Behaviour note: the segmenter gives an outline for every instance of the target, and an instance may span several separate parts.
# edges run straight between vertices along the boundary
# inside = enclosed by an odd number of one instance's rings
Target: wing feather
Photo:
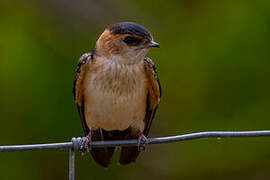
[[[149,83],[146,106],[146,113],[144,121],[145,121],[145,128],[143,133],[147,136],[149,132],[151,125],[152,121],[154,118],[158,105],[160,101],[161,95],[161,87],[157,74],[155,66],[152,60],[151,59],[146,57],[144,60],[145,61],[145,65],[146,75],[148,79]]]
[[[85,109],[84,104],[84,97],[82,85],[85,77],[86,69],[88,66],[86,65],[91,65],[93,58],[93,53],[86,53],[82,55],[79,60],[78,63],[75,73],[76,74],[75,77],[73,89],[73,93],[75,102],[76,103],[82,124],[85,135],[86,135],[89,133],[89,129],[86,123],[84,112]]]

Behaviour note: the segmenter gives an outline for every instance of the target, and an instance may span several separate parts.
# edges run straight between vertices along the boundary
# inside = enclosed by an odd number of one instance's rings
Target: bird
[[[121,147],[120,157],[117,164],[124,165],[137,162],[135,161],[141,151],[145,149],[148,141],[147,137],[158,106],[161,98],[161,87],[154,63],[150,58],[145,57],[150,48],[161,46],[154,41],[150,32],[144,27],[138,24],[131,22],[121,22],[109,26],[105,29],[96,42],[95,48],[92,52],[83,54],[79,59],[75,74],[74,89],[73,87],[74,98],[80,117],[85,137],[82,138],[82,148],[85,153],[89,151],[96,162],[104,168],[108,168],[116,147],[106,147],[92,148],[90,144],[94,141],[121,140],[138,139],[138,146],[128,147]]]

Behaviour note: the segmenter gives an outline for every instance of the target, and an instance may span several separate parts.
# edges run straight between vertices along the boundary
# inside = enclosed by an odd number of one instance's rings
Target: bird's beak
[[[160,44],[157,43],[152,40],[152,42],[151,40],[147,46],[148,47],[160,47]]]

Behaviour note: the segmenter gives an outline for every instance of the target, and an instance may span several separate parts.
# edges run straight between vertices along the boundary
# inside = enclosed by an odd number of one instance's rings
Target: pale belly
[[[146,85],[144,77],[138,79],[138,77],[133,81],[124,79],[120,82],[114,82],[113,86],[112,84],[106,86],[106,82],[104,82],[92,76],[92,78],[87,79],[87,85],[85,91],[85,116],[88,127],[101,128],[105,130],[124,130],[131,126],[142,131],[144,130],[145,125],[144,120],[146,109]]]

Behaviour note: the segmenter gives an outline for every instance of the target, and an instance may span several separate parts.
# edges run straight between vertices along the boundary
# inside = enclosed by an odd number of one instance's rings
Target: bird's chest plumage
[[[85,99],[86,121],[88,126],[102,128],[106,130],[122,130],[126,129],[130,126],[135,127],[143,131],[144,127],[144,120],[146,108],[147,81],[145,76],[143,62],[137,63],[139,64],[127,65],[121,64],[110,61],[104,61],[101,63],[97,63],[87,74],[85,81]]]

